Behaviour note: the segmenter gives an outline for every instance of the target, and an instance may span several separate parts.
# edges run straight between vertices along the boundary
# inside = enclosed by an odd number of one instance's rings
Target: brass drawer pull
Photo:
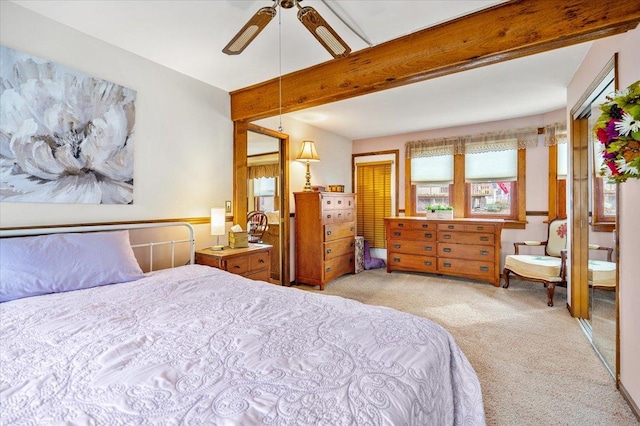
[[[234,265],[234,268],[239,269],[242,267],[238,265]]]
[[[394,236],[401,236],[401,232],[395,231],[394,234]]]
[[[483,250],[481,250],[480,253],[481,255],[485,256],[489,255],[489,251]]]
[[[451,263],[449,263],[445,262],[444,264],[443,262],[443,266],[447,268],[450,268],[451,267]]]
[[[350,247],[353,247],[354,246],[354,242],[353,241],[350,243]]]
[[[480,269],[482,271],[489,271],[489,267],[485,266],[481,266]]]
[[[326,270],[326,272],[330,272],[331,271],[331,267],[327,267]]]
[[[396,258],[398,257],[392,259],[394,260],[392,261],[396,262],[400,262],[400,258]]]
[[[332,252],[332,249],[330,248],[326,250],[326,253],[329,254]]]
[[[339,218],[342,217],[342,213],[339,213],[338,216]]]
[[[264,259],[259,259],[259,263],[264,264],[265,263]]]
[[[330,214],[328,214],[327,217],[329,219],[333,216]]]
[[[447,229],[448,228],[449,229],[453,229],[451,230],[455,229],[455,225],[448,225]]]
[[[489,239],[488,237],[484,236],[479,239],[482,241],[488,241]]]
[[[354,231],[354,227],[352,225],[350,228],[350,231]]]
[[[425,251],[432,251],[432,247],[430,246],[425,246]]]
[[[480,231],[484,229],[484,227],[482,226],[477,226],[477,228],[476,229]]]
[[[338,200],[338,204],[342,204],[342,201],[340,200]]]
[[[428,224],[421,224],[422,228],[425,229],[423,228],[428,228]]]
[[[425,233],[424,236],[426,238],[432,238],[432,234],[430,233]]]
[[[400,227],[404,227],[404,223],[398,223],[397,226]]]
[[[327,200],[327,204],[331,204],[331,200]]]
[[[401,244],[394,244],[394,248],[397,249],[401,248]]]
[[[447,253],[450,253],[452,251],[451,248],[444,248],[443,251]]]
[[[444,234],[443,238],[446,239],[451,239],[451,235],[449,234]]]
[[[430,261],[426,261],[423,263],[427,266],[431,266],[432,264],[432,262]]]
[[[332,231],[327,231],[327,235],[331,235],[332,233]]]

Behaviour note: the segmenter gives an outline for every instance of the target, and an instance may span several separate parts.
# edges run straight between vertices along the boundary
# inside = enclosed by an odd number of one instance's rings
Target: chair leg
[[[547,290],[547,303],[549,307],[553,307],[553,299],[555,287],[555,283],[551,282],[546,284]]]
[[[509,270],[505,268],[503,271],[504,280],[505,282],[502,287],[504,288],[508,288],[509,286],[509,276],[510,270]]]

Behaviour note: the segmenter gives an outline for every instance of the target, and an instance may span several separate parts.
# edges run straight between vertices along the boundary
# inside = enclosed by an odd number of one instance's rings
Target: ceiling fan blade
[[[249,44],[266,26],[276,15],[276,6],[271,7],[264,7],[257,11],[244,26],[223,49],[222,52],[231,55],[236,55],[241,53]]]
[[[334,58],[338,58],[346,56],[351,52],[350,48],[313,7],[308,6],[300,7],[299,5],[298,18],[312,34],[327,50]]]

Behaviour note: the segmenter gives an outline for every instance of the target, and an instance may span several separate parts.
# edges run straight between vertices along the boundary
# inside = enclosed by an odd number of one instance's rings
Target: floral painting
[[[42,202],[65,203],[133,204],[133,144],[136,91],[6,47],[0,47],[0,202]]]

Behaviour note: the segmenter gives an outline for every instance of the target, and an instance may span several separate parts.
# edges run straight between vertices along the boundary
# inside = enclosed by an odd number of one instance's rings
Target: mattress
[[[357,425],[484,425],[485,421],[480,384],[474,370],[450,334],[433,321],[383,307],[368,306],[352,300],[254,281],[206,266],[193,265],[155,272],[137,281],[15,300],[0,304],[2,345],[0,349],[2,424],[197,425]]]

